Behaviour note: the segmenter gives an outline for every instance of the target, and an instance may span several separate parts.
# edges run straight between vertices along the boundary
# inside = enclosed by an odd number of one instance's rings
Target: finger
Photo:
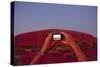
[[[67,43],[65,41],[60,41],[65,44]]]
[[[66,38],[70,36],[69,34],[64,32],[59,32],[62,34],[66,37]]]
[[[73,38],[70,34],[63,32],[60,33],[63,34],[65,38],[65,40],[67,40],[68,41],[73,39]]]
[[[47,41],[52,39],[52,33],[49,33],[46,38]]]
[[[53,33],[49,33],[47,37],[50,38],[52,38]]]
[[[61,34],[66,35],[68,33],[62,32],[60,32]]]

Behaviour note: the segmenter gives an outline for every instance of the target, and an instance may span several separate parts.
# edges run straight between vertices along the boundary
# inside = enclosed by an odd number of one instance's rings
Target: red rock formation
[[[16,65],[29,64],[32,59],[39,51],[43,45],[45,38],[47,37],[48,33],[55,32],[62,32],[60,31],[64,32],[69,33],[72,37],[76,39],[77,44],[79,45],[83,52],[87,57],[89,57],[90,62],[92,60],[96,60],[97,58],[97,51],[96,53],[97,45],[97,41],[96,37],[93,36],[89,34],[81,32],[67,30],[57,29],[49,29],[47,30],[43,30],[39,31],[31,32],[26,33],[15,36],[15,63]],[[76,57],[72,49],[68,47],[66,47],[63,45],[61,44],[64,44],[59,42],[53,47],[51,47],[53,48],[49,50],[45,56],[41,59],[40,60],[39,64],[50,63],[55,63],[70,62],[77,61]]]

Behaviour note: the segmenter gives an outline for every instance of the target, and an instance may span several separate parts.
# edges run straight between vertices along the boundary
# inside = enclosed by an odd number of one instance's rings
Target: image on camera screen
[[[61,40],[62,38],[61,34],[57,33],[58,34],[53,34],[53,40]]]

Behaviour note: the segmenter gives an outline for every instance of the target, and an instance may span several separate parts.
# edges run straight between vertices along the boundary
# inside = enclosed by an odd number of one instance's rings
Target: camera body
[[[64,37],[61,33],[57,32],[58,33],[54,33],[52,36],[52,39],[55,40],[63,40],[64,38]]]

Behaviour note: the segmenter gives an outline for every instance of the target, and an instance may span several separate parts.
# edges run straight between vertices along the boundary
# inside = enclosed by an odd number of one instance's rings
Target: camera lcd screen
[[[61,34],[54,34],[53,36],[53,40],[61,40]]]

